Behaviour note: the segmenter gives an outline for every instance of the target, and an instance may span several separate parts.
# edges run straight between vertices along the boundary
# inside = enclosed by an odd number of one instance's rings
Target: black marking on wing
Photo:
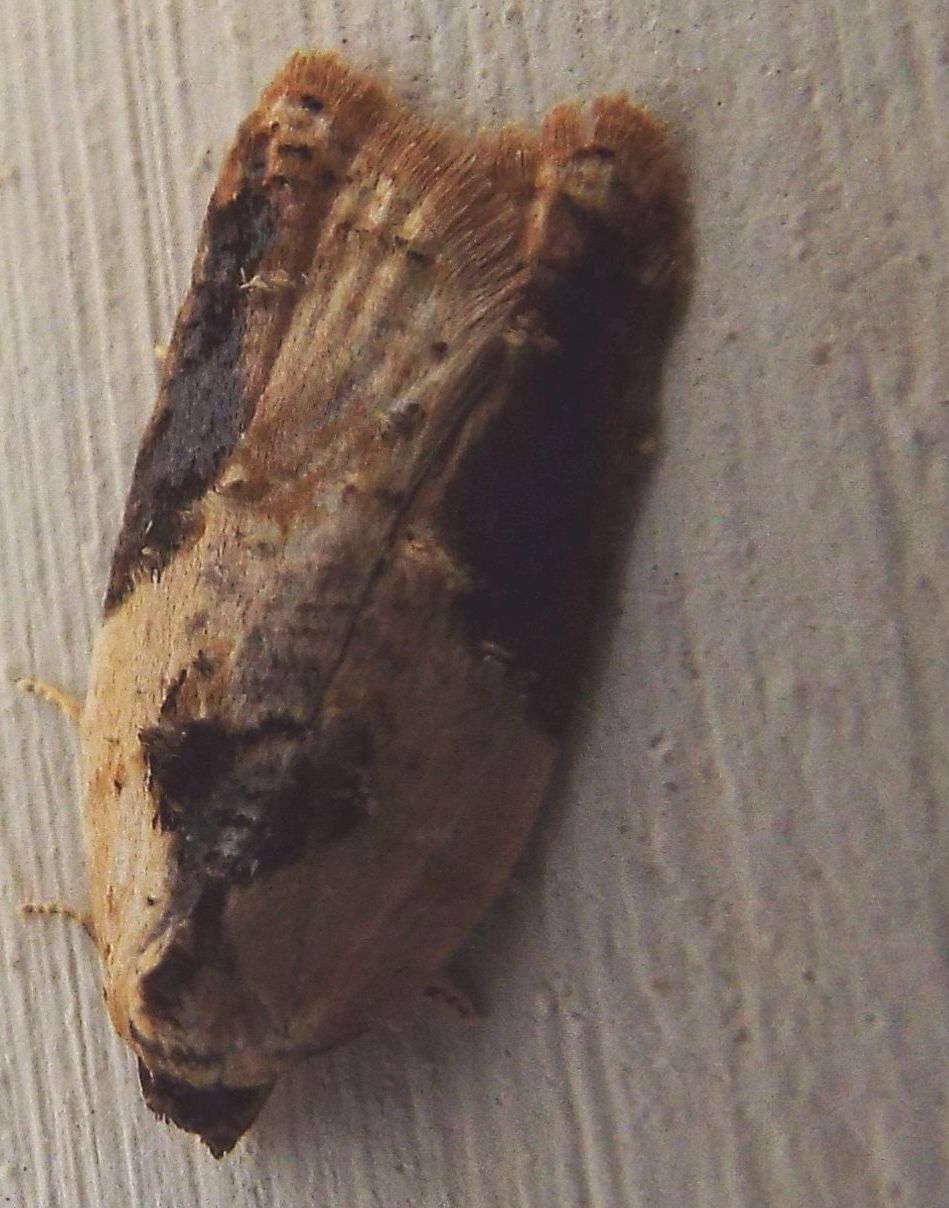
[[[140,738],[147,763],[150,789],[157,806],[157,826],[175,835],[174,857],[178,876],[179,908],[188,914],[211,883],[245,884],[281,865],[303,858],[310,843],[332,843],[345,837],[367,817],[370,792],[368,785],[372,755],[371,740],[356,726],[346,727],[347,734],[336,734],[328,750],[318,753],[304,743],[300,723],[276,716],[256,727],[232,730],[211,717],[179,724],[163,722],[142,731]]]
[[[114,555],[105,601],[106,616],[129,594],[137,577],[160,573],[187,537],[192,520],[190,507],[212,480],[251,419],[256,400],[247,396],[241,362],[242,344],[249,293],[240,286],[252,276],[277,231],[275,207],[259,181],[250,179],[231,202],[210,208],[190,292],[177,320],[163,391],[138,453],[123,524]]]
[[[460,603],[465,625],[474,643],[496,645],[506,653],[540,722],[552,733],[560,735],[574,708],[578,684],[602,618],[602,603],[617,569],[618,542],[638,467],[631,455],[634,431],[649,432],[655,421],[648,408],[662,342],[668,332],[671,300],[636,279],[636,260],[621,234],[561,197],[555,218],[582,236],[586,254],[577,262],[536,275],[523,308],[528,338],[526,352],[513,367],[507,406],[496,414],[446,485],[441,525],[450,545],[470,572],[474,587]]]

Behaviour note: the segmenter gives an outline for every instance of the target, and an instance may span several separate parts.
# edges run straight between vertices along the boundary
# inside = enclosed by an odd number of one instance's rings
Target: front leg
[[[53,705],[75,725],[78,725],[84,703],[79,698],[52,684],[25,676],[15,682],[19,690],[36,696]],[[96,937],[90,913],[64,903],[42,901],[23,903],[19,909],[24,916],[60,916],[72,919],[80,924],[85,932],[96,943]]]
[[[16,686],[19,690],[36,696],[53,705],[75,725],[78,725],[84,704],[81,699],[50,683],[29,677],[23,677],[16,681]]]

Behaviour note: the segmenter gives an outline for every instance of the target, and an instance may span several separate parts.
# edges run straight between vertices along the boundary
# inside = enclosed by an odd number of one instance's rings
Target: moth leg
[[[481,1014],[470,995],[462,989],[446,974],[435,979],[423,991],[424,998],[452,1011],[456,1016],[468,1023],[475,1023],[481,1018]]]
[[[24,677],[15,682],[19,690],[36,696],[53,705],[75,725],[78,725],[83,706],[82,702],[79,698],[52,684],[28,677]],[[21,904],[20,911],[24,916],[39,917],[63,916],[79,923],[85,932],[95,943],[96,939],[91,917],[88,913],[65,903],[42,901]]]
[[[64,917],[80,924],[83,930],[93,942],[98,943],[91,917],[88,913],[65,903],[44,901],[23,903],[20,907],[20,913],[27,917],[51,917],[55,916]]]
[[[83,706],[81,699],[52,684],[28,677],[24,677],[16,681],[16,686],[19,690],[37,696],[41,699],[53,705],[74,724],[78,725]]]

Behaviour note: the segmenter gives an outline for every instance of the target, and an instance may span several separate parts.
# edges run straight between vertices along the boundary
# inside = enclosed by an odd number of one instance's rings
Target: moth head
[[[216,1159],[225,1156],[254,1122],[271,1092],[272,1085],[241,1087],[230,1087],[218,1084],[207,1087],[197,1087],[151,1070],[139,1059],[138,1068],[143,1097],[147,1105],[159,1118],[169,1121],[185,1131],[198,1135]]]

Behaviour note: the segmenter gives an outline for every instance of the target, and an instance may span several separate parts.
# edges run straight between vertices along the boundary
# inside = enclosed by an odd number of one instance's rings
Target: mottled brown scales
[[[328,55],[294,55],[241,126],[210,203],[192,280],[164,364],[161,391],[136,464],[81,721],[93,928],[103,959],[107,1005],[117,1031],[138,1056],[147,1103],[224,1154],[251,1124],[276,1079],[304,1058],[369,1028],[429,987],[508,877],[544,793],[594,617],[599,508],[616,463],[626,461],[624,383],[674,298],[681,231],[679,184],[660,128],[621,96],[554,108],[536,136],[513,127],[468,143],[421,123],[367,78]]]

